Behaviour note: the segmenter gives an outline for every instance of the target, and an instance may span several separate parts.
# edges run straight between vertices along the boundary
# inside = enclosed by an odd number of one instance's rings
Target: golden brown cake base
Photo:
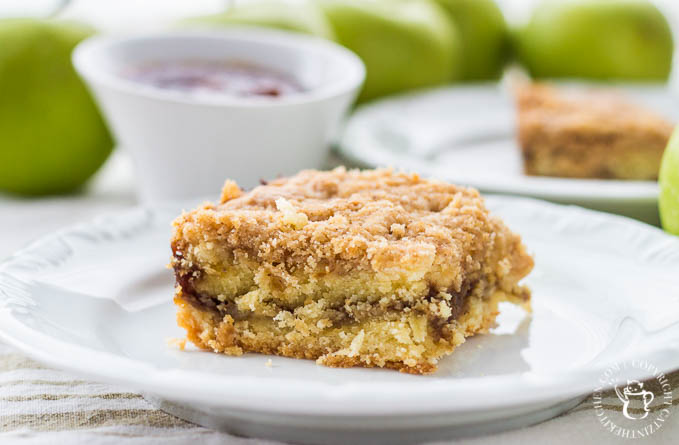
[[[500,302],[509,301],[530,309],[530,292],[518,283],[534,265],[517,235],[488,213],[477,191],[384,170],[360,172],[337,169],[331,172],[305,171],[292,178],[277,180],[246,193],[227,181],[220,205],[207,204],[176,219],[172,246],[177,285],[175,298],[178,324],[187,330],[187,339],[201,348],[231,355],[255,352],[316,360],[319,364],[336,367],[360,366],[390,368],[417,374],[434,372],[439,358],[452,352],[468,336],[487,331],[493,326]]]
[[[653,180],[657,178],[662,155],[674,127],[658,115],[639,106],[627,102],[618,95],[597,90],[583,91],[561,90],[541,84],[528,84],[517,87],[518,119],[518,135],[523,157],[525,173],[529,175],[586,178],[642,180]]]
[[[471,335],[488,332],[494,325],[499,303],[503,301],[514,301],[530,311],[530,305],[524,300],[519,301],[500,292],[487,299],[474,298],[470,301],[468,309],[446,333],[445,338],[438,332],[421,332],[428,329],[426,323],[413,314],[403,314],[396,320],[371,320],[342,327],[319,329],[313,319],[296,321],[288,325],[282,325],[271,319],[247,320],[235,321],[232,316],[199,309],[190,304],[183,297],[179,289],[174,300],[178,308],[177,323],[187,331],[187,339],[200,348],[237,356],[249,351],[295,358],[316,360],[318,364],[334,367],[383,367],[416,374],[425,374],[435,371],[438,358],[451,352]]]

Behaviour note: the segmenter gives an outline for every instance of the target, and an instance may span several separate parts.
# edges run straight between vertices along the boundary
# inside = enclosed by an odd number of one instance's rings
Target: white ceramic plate
[[[485,192],[521,195],[580,205],[628,215],[652,222],[657,222],[657,184],[653,181],[591,180],[525,176],[522,171],[522,162],[515,136],[515,113],[513,99],[501,84],[480,84],[469,86],[447,87],[393,97],[363,106],[350,118],[337,146],[340,154],[364,166],[394,166],[459,183],[473,186]],[[657,111],[671,121],[679,123],[679,104],[676,97],[666,87],[617,85],[617,87],[632,100]],[[583,88],[576,84],[562,84],[562,88]]]
[[[437,374],[418,377],[380,369],[330,369],[308,361],[272,357],[273,367],[264,366],[269,357],[253,354],[231,357],[193,350],[182,351],[166,346],[166,339],[183,335],[174,320],[171,272],[164,267],[169,257],[170,220],[182,209],[178,206],[134,210],[105,217],[54,234],[32,244],[0,265],[0,337],[41,361],[98,379],[126,384],[148,394],[164,408],[204,424],[226,428],[235,432],[302,441],[318,440],[339,442],[380,432],[379,440],[399,441],[484,431],[536,422],[574,405],[571,401],[592,391],[602,370],[611,363],[629,358],[645,359],[666,371],[679,367],[679,240],[641,223],[618,217],[521,198],[490,197],[487,204],[521,235],[536,258],[536,268],[526,280],[534,292],[534,312],[531,317],[511,305],[503,306],[498,326],[492,333],[472,338],[453,355],[442,360]]]

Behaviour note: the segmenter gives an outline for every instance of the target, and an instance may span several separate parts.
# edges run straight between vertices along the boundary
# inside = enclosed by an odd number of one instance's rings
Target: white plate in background
[[[533,316],[510,305],[503,305],[498,327],[489,334],[474,337],[441,362],[439,371],[431,376],[417,376],[379,369],[334,369],[316,365],[313,361],[272,357],[273,367],[265,366],[268,356],[253,354],[234,358],[188,348],[183,352],[167,346],[165,339],[184,335],[175,323],[172,274],[164,267],[169,258],[170,221],[182,210],[180,205],[125,211],[46,236],[0,264],[0,338],[42,362],[99,380],[124,384],[143,392],[166,410],[202,424],[241,434],[296,441],[391,443],[473,434],[535,423],[565,411],[597,386],[600,373],[611,363],[629,358],[646,359],[665,372],[679,367],[679,240],[641,223],[614,216],[522,198],[488,197],[488,206],[522,236],[537,263],[526,282],[533,290]]]
[[[479,84],[445,87],[392,97],[362,106],[350,118],[338,143],[339,154],[365,167],[392,166],[475,187],[484,192],[521,195],[583,206],[627,215],[651,222],[657,222],[657,203],[658,189],[656,181],[632,181],[533,177],[523,174],[521,157],[515,134],[515,111],[513,99],[502,84]],[[655,110],[672,122],[679,122],[679,103],[677,98],[667,87],[616,85],[602,87],[618,89],[632,100]],[[559,86],[566,88],[579,88],[576,84],[565,83]]]

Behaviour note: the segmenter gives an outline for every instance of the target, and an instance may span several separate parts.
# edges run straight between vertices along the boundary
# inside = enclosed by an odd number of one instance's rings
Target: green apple
[[[182,22],[183,25],[219,27],[231,25],[260,26],[308,34],[333,40],[334,36],[332,29],[319,7],[314,3],[309,2],[301,3],[291,3],[272,0],[268,1],[238,4],[224,13],[190,18]]]
[[[517,52],[520,60],[534,77],[571,77],[610,80],[658,81],[668,79],[672,64],[673,42],[671,29],[662,13],[651,2],[643,0],[548,0],[542,2],[535,10],[529,22],[516,33]]]
[[[659,174],[659,184],[660,188],[659,203],[660,216],[663,228],[669,232],[679,236],[679,128],[673,134],[664,153]]]
[[[70,192],[80,187],[106,160],[112,149],[112,139],[88,91],[75,72],[71,63],[71,52],[75,45],[93,32],[91,28],[79,24],[29,19],[3,19],[0,25],[0,190],[17,194],[34,195]]]
[[[334,30],[338,42],[355,52],[365,63],[367,72],[364,86],[358,101],[364,101],[405,90],[442,84],[461,77],[460,61],[461,51],[457,29],[447,17],[445,11],[432,0],[324,0],[320,2]]]
[[[462,46],[462,79],[468,81],[498,79],[508,58],[508,29],[503,15],[494,0],[436,0],[448,13],[458,27]]]

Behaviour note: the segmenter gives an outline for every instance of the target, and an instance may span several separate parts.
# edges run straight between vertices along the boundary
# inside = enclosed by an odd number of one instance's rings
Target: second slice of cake
[[[522,152],[525,173],[529,175],[564,177],[639,180],[656,180],[663,153],[674,126],[657,114],[625,99],[621,94],[601,89],[576,90],[565,88],[558,88],[543,84],[524,84],[516,88],[518,111],[518,137]]]
[[[219,205],[207,204],[175,220],[172,250],[177,283],[175,301],[178,307],[178,323],[186,329],[189,340],[202,348],[233,355],[255,352],[310,359],[327,366],[387,367],[413,373],[433,373],[438,360],[475,333],[485,332],[494,325],[500,301],[511,301],[529,309],[530,292],[518,282],[529,273],[534,264],[520,239],[497,218],[490,215],[477,191],[388,170],[348,171],[341,168],[329,172],[305,171],[293,177],[276,180],[245,193],[232,182],[226,182]]]

